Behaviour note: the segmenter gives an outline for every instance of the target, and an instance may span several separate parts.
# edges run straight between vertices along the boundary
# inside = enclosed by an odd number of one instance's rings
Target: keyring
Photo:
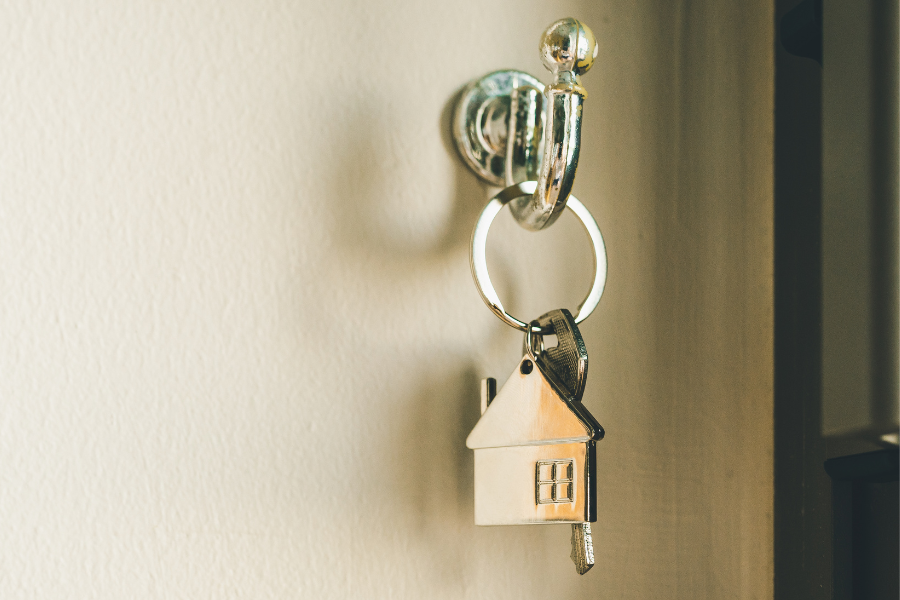
[[[490,280],[486,260],[486,241],[491,224],[504,205],[515,199],[533,194],[538,183],[534,181],[526,181],[507,187],[495,196],[484,208],[473,230],[470,252],[470,264],[474,280],[482,298],[489,308],[505,323],[521,331],[531,331],[536,334],[542,334],[541,329],[515,318],[506,312]],[[573,196],[570,196],[567,205],[578,218],[590,237],[594,252],[594,280],[590,291],[585,299],[578,307],[578,313],[575,317],[576,325],[585,320],[597,306],[604,290],[607,272],[607,263],[605,246],[602,235],[596,222],[585,206]]]
[[[542,330],[541,329],[536,321],[532,321],[526,329],[526,333],[524,345],[526,353],[532,360],[536,360],[538,355],[542,354],[544,350],[544,346],[543,335],[534,332]],[[540,348],[535,351],[534,344],[534,337],[537,336],[539,342]]]

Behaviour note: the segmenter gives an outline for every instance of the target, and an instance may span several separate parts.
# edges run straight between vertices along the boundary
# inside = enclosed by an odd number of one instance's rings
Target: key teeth
[[[594,564],[593,547],[590,523],[585,523],[572,524],[572,535],[571,539],[572,547],[571,558],[579,575],[583,575],[589,571]]]

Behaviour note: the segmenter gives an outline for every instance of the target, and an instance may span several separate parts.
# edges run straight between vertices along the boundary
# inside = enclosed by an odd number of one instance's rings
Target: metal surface
[[[504,70],[491,73],[469,84],[462,93],[456,107],[453,123],[453,136],[460,155],[473,172],[489,184],[497,186],[509,186],[512,182],[537,178],[540,168],[540,146],[542,139],[544,117],[543,106],[543,83],[527,73],[513,70]],[[514,133],[510,135],[510,123],[514,123]]]
[[[572,538],[571,536],[572,549],[571,558],[575,564],[577,572],[581,575],[585,574],[594,564],[593,548],[591,528],[589,523],[572,524]]]
[[[453,134],[460,154],[473,171],[488,183],[509,186],[527,180],[537,179],[537,185],[529,198],[519,198],[510,206],[516,221],[528,230],[540,230],[552,224],[563,211],[571,192],[579,159],[583,102],[587,95],[579,78],[592,66],[598,48],[591,30],[578,20],[567,18],[553,23],[541,36],[540,53],[543,64],[553,75],[554,81],[545,88],[535,77],[519,71],[497,71],[471,83],[460,97],[454,117]]]
[[[583,442],[603,439],[604,430],[581,403],[561,393],[559,385],[551,380],[547,372],[541,369],[521,369],[532,360],[526,355],[498,392],[467,438],[466,445],[471,449],[498,447]]]
[[[587,378],[588,358],[586,346],[574,319],[567,309],[558,309],[545,314],[532,323],[548,334],[555,334],[559,343],[554,347],[544,349],[543,335],[533,335],[531,329],[526,333],[525,340],[526,352],[533,356],[536,363],[548,379],[563,390],[563,394],[569,397],[572,401],[579,402],[582,398]],[[540,349],[535,353],[533,337],[536,337]]]
[[[529,325],[506,312],[490,280],[485,256],[487,236],[492,222],[504,205],[516,199],[533,194],[537,186],[537,182],[529,181],[510,186],[499,193],[484,208],[473,230],[470,252],[470,264],[474,280],[482,298],[489,308],[502,320],[509,325],[524,332],[529,330]],[[573,322],[580,323],[586,319],[596,307],[602,295],[606,283],[607,265],[605,245],[599,228],[590,213],[574,196],[570,196],[567,206],[572,210],[579,219],[590,237],[593,246],[595,275],[591,288],[586,298],[579,306]],[[545,333],[540,327],[532,328],[535,334]]]
[[[538,319],[545,332],[555,332],[559,341],[558,346],[535,351],[531,342],[533,333],[526,333],[528,352],[484,412],[467,439],[467,446],[475,451],[475,524],[484,525],[590,522],[596,520],[596,442],[604,437],[604,430],[580,402],[587,366],[587,353],[571,314],[561,308]]]
[[[475,451],[475,490],[474,499],[475,523],[480,526],[540,524],[545,523],[578,523],[596,520],[596,500],[592,494],[596,455],[594,442],[520,446],[479,449]],[[536,499],[536,465],[543,461],[568,461],[572,463],[572,501],[540,503]]]
[[[562,213],[571,192],[579,159],[583,102],[588,94],[581,85],[580,76],[589,70],[597,53],[598,48],[592,31],[577,19],[567,18],[554,23],[543,34],[540,45],[541,58],[544,65],[554,75],[554,81],[545,90],[546,111],[542,161],[536,189],[531,198],[521,198],[511,203],[511,210],[518,223],[527,229],[540,230],[552,224]]]

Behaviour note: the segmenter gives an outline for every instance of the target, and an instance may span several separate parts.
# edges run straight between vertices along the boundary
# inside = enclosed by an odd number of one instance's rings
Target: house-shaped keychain
[[[603,438],[603,429],[581,402],[586,376],[587,354],[573,317],[564,309],[550,312],[539,320],[542,326],[556,332],[560,345],[536,354],[528,352],[495,397],[493,380],[485,380],[482,385],[482,416],[466,440],[467,447],[475,450],[475,521],[477,525],[497,525],[551,523],[587,523],[596,521],[596,442]]]

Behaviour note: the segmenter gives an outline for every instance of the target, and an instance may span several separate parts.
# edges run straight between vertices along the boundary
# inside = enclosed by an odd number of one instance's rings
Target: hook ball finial
[[[565,72],[572,72],[575,76],[580,75],[588,71],[592,65],[598,49],[593,33],[586,25],[574,18],[567,18],[558,21],[549,26],[542,36],[540,44],[541,59],[545,67],[555,75]]]

